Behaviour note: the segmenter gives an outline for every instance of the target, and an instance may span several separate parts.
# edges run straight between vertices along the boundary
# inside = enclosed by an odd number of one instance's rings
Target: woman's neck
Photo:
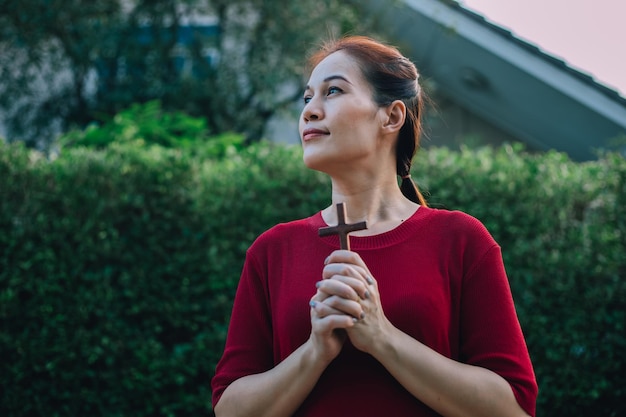
[[[338,220],[335,205],[344,202],[346,210],[346,221],[350,223],[366,221],[368,229],[351,233],[356,236],[364,236],[380,234],[393,229],[413,215],[419,206],[406,198],[402,193],[396,182],[389,184],[376,184],[369,186],[365,185],[348,187],[344,184],[338,184],[333,180],[332,205],[322,211],[323,218],[327,224],[337,224]]]

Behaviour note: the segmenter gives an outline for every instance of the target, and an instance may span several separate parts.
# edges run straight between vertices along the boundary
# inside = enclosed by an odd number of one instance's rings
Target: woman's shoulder
[[[251,246],[251,248],[259,248],[263,247],[274,246],[282,242],[285,242],[300,238],[304,236],[308,236],[311,232],[317,230],[316,225],[319,221],[320,214],[319,212],[309,217],[279,223],[266,230],[257,237]]]
[[[440,233],[456,238],[463,237],[467,239],[485,239],[493,241],[493,237],[487,229],[483,222],[476,217],[463,211],[432,208],[428,208],[429,213],[428,220],[429,224],[437,228]]]
[[[474,216],[464,211],[429,207],[422,207],[419,209],[424,209],[428,211],[429,217],[429,221],[438,221],[456,225],[460,227],[475,227],[483,223]]]
[[[444,256],[448,256],[450,264],[455,264],[464,270],[463,276],[478,267],[483,260],[495,258],[488,258],[488,254],[499,257],[500,246],[482,222],[474,216],[462,211],[436,210],[429,216],[430,232],[434,242],[438,243],[437,247]]]

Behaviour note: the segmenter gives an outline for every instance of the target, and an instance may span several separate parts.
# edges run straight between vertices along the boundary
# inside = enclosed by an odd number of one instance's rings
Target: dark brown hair
[[[410,176],[412,161],[419,147],[421,131],[421,116],[423,108],[423,94],[418,82],[419,74],[414,64],[400,53],[398,49],[364,36],[351,36],[325,43],[320,49],[309,58],[309,68],[313,68],[329,55],[338,51],[344,51],[358,62],[364,76],[373,89],[373,100],[380,106],[386,106],[397,100],[403,101],[407,110],[405,122],[399,133],[396,149],[397,173],[402,179],[401,190],[406,197],[414,202],[426,206],[427,202]]]

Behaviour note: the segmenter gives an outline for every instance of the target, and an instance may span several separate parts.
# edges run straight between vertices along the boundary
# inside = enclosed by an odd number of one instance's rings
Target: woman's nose
[[[321,107],[314,98],[307,103],[306,103],[304,108],[302,112],[303,119],[306,121],[320,120],[323,116],[323,111]]]

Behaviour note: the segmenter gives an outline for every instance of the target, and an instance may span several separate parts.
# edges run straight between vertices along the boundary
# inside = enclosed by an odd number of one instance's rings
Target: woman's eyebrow
[[[324,83],[337,79],[343,80],[349,84],[351,84],[351,82],[343,76],[341,75],[330,75],[323,80]],[[311,89],[309,85],[306,85],[305,87],[305,91]]]

